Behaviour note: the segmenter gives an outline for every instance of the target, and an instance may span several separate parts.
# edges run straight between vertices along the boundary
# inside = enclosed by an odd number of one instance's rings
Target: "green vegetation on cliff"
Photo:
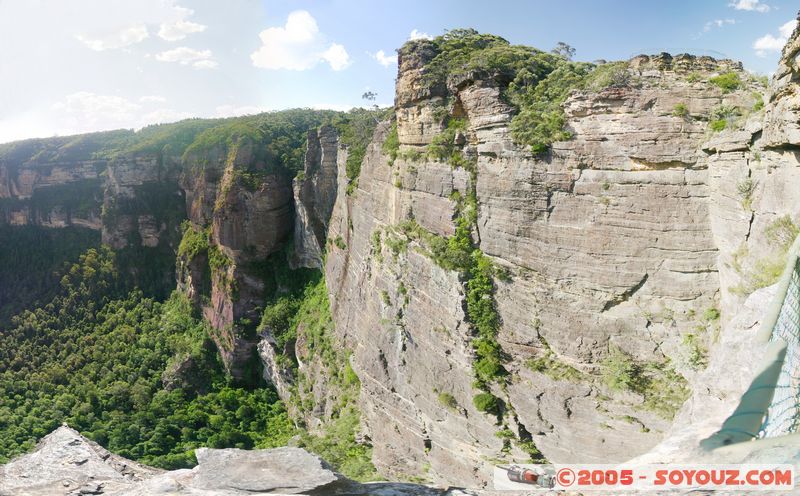
[[[470,344],[474,353],[472,365],[473,386],[477,391],[472,400],[473,406],[480,412],[496,417],[499,431],[495,434],[503,440],[502,454],[510,454],[513,445],[528,454],[532,462],[545,462],[543,455],[536,446],[530,433],[520,424],[510,402],[501,398],[506,396],[509,373],[504,364],[508,359],[497,339],[502,323],[497,308],[496,281],[508,280],[509,274],[503,268],[496,265],[481,249],[475,237],[478,231],[478,205],[476,189],[478,178],[477,158],[465,153],[463,141],[457,139],[458,133],[470,127],[466,118],[457,115],[456,108],[444,106],[446,113],[439,118],[445,129],[433,138],[426,151],[427,159],[447,162],[453,168],[462,168],[470,175],[467,192],[453,191],[449,199],[455,203],[454,219],[455,233],[446,237],[429,232],[412,218],[386,231],[385,241],[378,230],[373,233],[371,242],[376,257],[382,261],[381,251],[384,241],[396,261],[400,253],[406,253],[411,239],[421,243],[414,248],[429,256],[439,267],[459,272],[465,295],[463,305],[466,312],[465,320],[471,331]],[[459,406],[454,396],[444,392],[436,397],[442,405],[452,410]],[[395,151],[394,138],[391,131],[382,151],[389,156]],[[381,294],[386,305],[392,304],[388,292]],[[508,427],[517,423],[517,435]]]
[[[326,119],[331,118],[336,112],[305,109],[295,109],[226,119],[189,119],[174,123],[147,126],[138,131],[124,130],[78,135],[59,138],[33,139],[0,145],[0,160],[10,164],[20,164],[28,162],[46,163],[58,161],[65,162],[99,159],[111,159],[124,155],[161,155],[179,158],[186,153],[201,153],[219,146],[227,146],[244,137],[257,139],[270,138],[269,146],[264,151],[264,157],[270,157],[283,166],[296,170],[302,163],[302,151],[306,131],[319,125]]]
[[[362,164],[366,153],[367,148],[379,123],[391,117],[393,109],[376,109],[355,108],[345,113],[337,114],[327,122],[337,129],[341,145],[347,148],[346,173],[349,180],[347,194],[352,194],[357,186]]]
[[[586,379],[583,373],[568,364],[561,361],[544,338],[540,336],[541,343],[545,351],[538,357],[527,360],[525,364],[531,371],[543,373],[555,381],[564,381],[579,382]]]
[[[467,126],[466,119],[448,118],[446,128],[439,134],[434,136],[430,144],[428,145],[426,153],[429,158],[436,160],[452,160],[455,156],[457,161],[461,156],[461,152],[455,144],[456,134],[465,130]]]
[[[266,174],[284,172],[293,177],[297,171],[302,170],[307,132],[334,118],[338,113],[331,111],[317,111],[306,109],[295,109],[283,111],[266,113],[224,120],[200,133],[196,137],[185,149],[183,153],[184,160],[193,164],[206,162],[215,158],[225,158],[242,146],[249,146],[247,172]]]
[[[151,125],[139,130],[126,144],[113,152],[120,154],[144,155],[151,154],[162,154],[166,156],[181,157],[187,148],[192,145],[203,132],[215,126],[223,125],[226,121],[225,119],[188,119],[174,123]]]
[[[709,82],[720,88],[724,93],[728,93],[737,89],[741,86],[742,82],[738,74],[734,72],[729,72],[713,77],[709,81]]]
[[[268,261],[264,275],[268,294],[259,331],[268,333],[275,340],[278,365],[293,375],[296,381],[291,392],[291,409],[300,424],[317,409],[322,398],[333,403],[321,433],[312,434],[301,430],[300,445],[322,457],[338,471],[354,479],[364,481],[377,479],[377,472],[371,462],[372,447],[356,440],[356,435],[360,427],[360,413],[356,404],[360,383],[349,363],[349,353],[336,343],[326,284],[319,271],[308,269],[290,270],[274,257]],[[325,377],[325,384],[314,383],[315,377]],[[297,365],[300,358],[305,365],[302,371]],[[302,342],[301,349],[296,346]]]
[[[743,244],[733,255],[733,261],[732,265],[740,277],[740,283],[730,288],[732,293],[742,296],[746,296],[756,290],[776,283],[780,278],[786,265],[787,256],[792,243],[800,233],[800,226],[788,215],[775,218],[764,230],[763,235],[767,240],[770,250],[763,256],[744,263],[750,255],[747,245]]]
[[[627,86],[634,83],[627,70],[627,63],[619,62],[598,65],[571,61],[561,55],[521,45],[512,45],[506,40],[496,35],[482,34],[472,29],[456,29],[430,40],[418,40],[407,43],[401,50],[401,56],[415,50],[431,49],[436,55],[426,64],[422,83],[431,88],[443,88],[448,84],[473,77],[490,78],[497,82],[505,99],[518,110],[511,123],[512,136],[520,144],[528,145],[533,153],[543,153],[553,142],[568,139],[572,136],[564,127],[565,117],[562,106],[573,90],[590,90],[595,91],[614,86]]]
[[[389,157],[389,166],[393,165],[399,154],[399,146],[400,146],[397,126],[397,122],[393,121],[390,129],[382,145],[382,152]]]
[[[310,378],[299,372],[297,379],[297,386],[293,392],[293,405],[303,415],[310,415],[317,404],[316,395],[325,396],[333,405],[321,435],[303,433],[300,445],[319,455],[344,474],[360,481],[376,480],[378,475],[371,461],[372,447],[356,439],[359,430],[361,414],[356,403],[361,383],[349,364],[349,352],[337,345],[333,334],[333,322],[325,279],[321,279],[316,283],[307,287],[293,323],[295,335],[304,342],[307,350],[306,362],[316,361],[312,366],[320,368],[327,380],[324,389],[315,389]]]
[[[641,363],[636,361],[626,353],[617,347],[611,346],[608,355],[601,364],[601,372],[603,381],[608,388],[614,391],[630,391],[643,397],[642,407],[652,411],[670,421],[689,396],[690,392],[686,379],[674,370],[668,360],[664,362],[647,362]]]
[[[89,160],[111,160],[122,156],[141,155],[168,157],[178,160],[182,157],[192,157],[201,161],[221,150],[223,153],[242,142],[250,142],[253,146],[254,162],[260,162],[263,167],[296,172],[302,168],[307,131],[328,122],[344,119],[343,128],[348,128],[361,112],[369,112],[357,109],[350,113],[322,110],[292,109],[246,116],[221,119],[187,119],[176,123],[152,125],[137,131],[122,130],[53,138],[24,140],[0,145],[0,161],[10,166],[32,163],[73,162]]]
[[[29,139],[4,144],[0,144],[0,160],[8,164],[20,164],[28,162],[36,162],[43,163],[59,161],[68,162],[107,158],[124,147],[131,140],[134,135],[133,131],[127,130],[112,131],[92,133],[61,137]]]
[[[191,262],[198,255],[207,253],[209,246],[209,228],[200,230],[195,228],[189,221],[185,221],[181,226],[183,232],[183,236],[178,247],[177,256]]]
[[[464,198],[457,196],[459,214],[456,223],[455,233],[448,237],[443,237],[427,231],[413,219],[407,221],[399,225],[396,233],[392,233],[386,238],[385,243],[395,256],[406,251],[409,240],[414,239],[424,243],[425,252],[436,264],[445,269],[458,271],[464,283],[467,320],[471,327],[474,335],[471,342],[476,358],[473,367],[476,388],[488,393],[492,384],[503,383],[507,372],[503,365],[502,349],[496,339],[501,323],[496,307],[494,278],[504,276],[500,271],[472,240],[472,233],[477,217],[477,207],[473,193]]]

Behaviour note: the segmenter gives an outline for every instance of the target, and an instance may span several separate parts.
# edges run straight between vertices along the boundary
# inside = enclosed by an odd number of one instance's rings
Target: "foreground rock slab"
[[[143,480],[159,475],[163,471],[142,465],[115,455],[83,437],[76,431],[64,425],[44,438],[32,453],[13,460],[0,468],[0,495],[26,496],[31,495],[112,494],[117,493]]]
[[[326,462],[300,448],[287,447],[265,450],[213,449],[201,448],[196,451],[198,466],[193,469],[165,471],[145,466],[113,454],[69,427],[62,426],[41,440],[33,452],[15,459],[0,468],[0,496],[53,496],[96,495],[130,496],[161,495],[203,495],[228,496],[273,494],[410,496],[467,495],[475,493],[454,489],[442,489],[413,484],[380,482],[364,484],[352,481],[333,471]]]

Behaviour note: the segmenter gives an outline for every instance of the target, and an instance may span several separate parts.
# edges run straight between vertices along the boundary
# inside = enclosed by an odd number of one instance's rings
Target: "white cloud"
[[[64,135],[102,130],[125,128],[139,128],[152,124],[172,122],[192,117],[192,113],[166,108],[158,108],[145,113],[142,105],[123,97],[115,95],[104,95],[85,91],[69,94],[62,100],[52,105],[51,109],[58,134]],[[145,96],[138,100],[144,103],[153,103],[165,101],[162,97]]]
[[[779,32],[782,37],[787,39],[791,36],[795,29],[797,24],[797,20],[790,20],[779,28]]]
[[[756,54],[760,57],[765,57],[768,51],[780,51],[784,45],[786,40],[775,36],[768,34],[759,38],[754,42],[753,47],[756,51]]]
[[[191,65],[196,68],[201,69],[208,69],[215,68],[218,64],[213,58],[212,50],[197,50],[183,46],[156,54],[155,57],[157,61],[176,63],[183,65]]]
[[[144,103],[163,103],[167,101],[165,97],[157,95],[146,95],[139,98],[139,102]]]
[[[333,43],[321,56],[331,67],[335,71],[339,71],[344,69],[349,66],[351,62],[348,54],[343,45]]]
[[[213,69],[217,67],[218,66],[218,62],[214,60],[201,60],[194,63],[192,67],[199,69]]]
[[[710,21],[705,24],[703,30],[705,32],[709,32],[713,28],[721,28],[726,25],[733,25],[737,23],[736,19],[717,19]]]
[[[427,33],[419,31],[420,30],[414,29],[413,29],[409,35],[409,40],[427,39],[429,40],[434,39],[432,38],[434,37]]]
[[[3,143],[35,137],[49,137],[57,134],[57,131],[52,128],[53,120],[52,116],[48,114],[49,119],[46,122],[49,127],[43,126],[43,119],[36,112],[14,115],[13,118],[4,118],[0,119],[0,143]]]
[[[397,63],[397,55],[387,55],[383,50],[379,50],[379,51],[372,55],[372,56],[377,62],[385,67],[388,67]]]
[[[128,127],[130,122],[135,120],[142,106],[123,97],[112,95],[103,95],[85,91],[81,91],[68,95],[62,100],[52,105],[51,111],[55,114],[54,119],[63,134],[86,132],[104,129],[110,129],[124,127]]]
[[[219,97],[214,88],[197,82],[197,76],[219,71],[223,66],[222,49],[205,42],[208,33],[214,29],[212,19],[219,21],[227,12],[233,17],[256,17],[262,9],[257,2],[246,2],[231,12],[230,2],[192,2],[180,0],[0,0],[0,137],[0,141],[37,136],[63,135],[120,128],[136,128],[147,123],[146,115],[159,122],[184,117],[183,110],[198,115],[211,115]],[[155,54],[183,45],[202,50],[207,48],[213,50],[212,61],[199,63],[201,69],[219,61],[219,69],[211,71],[155,61]],[[180,21],[207,24],[206,32],[189,35],[184,41],[168,42],[159,37],[160,26],[176,24]],[[244,102],[258,98],[256,89],[248,88],[240,96]],[[65,88],[64,78],[53,78],[51,74],[69,74],[69,88]],[[193,85],[194,101],[181,90]],[[159,95],[170,98],[165,102],[142,97]],[[248,33],[231,33],[232,38],[247,37]],[[194,14],[182,4],[195,10]]]
[[[161,24],[158,34],[160,38],[169,41],[177,41],[182,39],[191,34],[205,31],[208,26],[189,21],[179,20],[174,23],[168,24]]]
[[[107,2],[103,7],[93,6],[97,10],[103,9],[96,15],[104,20],[104,28],[91,28],[87,31],[79,31],[74,37],[93,50],[101,51],[125,48],[141,42],[149,37],[151,31],[157,30],[159,38],[169,41],[181,40],[190,34],[204,31],[207,26],[186,19],[194,14],[193,10],[176,5],[174,0],[149,0],[145,2],[139,0],[137,6],[116,2]]]
[[[765,13],[770,11],[772,7],[770,5],[762,3],[758,0],[739,0],[737,1],[733,1],[730,3],[728,5],[736,10],[755,11],[761,13]]]
[[[194,10],[178,6],[174,6],[173,11],[177,18],[175,21],[161,23],[159,28],[158,35],[161,38],[168,41],[176,41],[184,39],[188,35],[205,31],[208,26],[201,24],[186,20],[186,18],[194,14]]]
[[[267,69],[306,70],[313,68],[321,61],[327,62],[334,71],[342,70],[350,65],[350,58],[346,50],[342,45],[335,43],[328,44],[324,35],[320,32],[316,21],[310,13],[302,10],[290,13],[284,26],[266,28],[259,36],[262,42],[262,46],[250,55],[254,66]]]
[[[141,107],[137,104],[132,102],[125,98],[111,95],[100,95],[89,92],[83,91],[68,95],[64,100],[53,105],[54,110],[62,111],[75,114],[104,114],[113,118],[127,118]]]
[[[118,31],[106,34],[99,37],[91,37],[81,34],[76,35],[76,38],[94,51],[102,51],[123,48],[139,43],[149,37],[148,29],[143,23],[126,27]]]
[[[759,57],[765,57],[768,52],[780,52],[784,47],[795,28],[798,20],[791,20],[779,27],[778,32],[778,36],[769,33],[757,39],[753,44],[753,48]]]

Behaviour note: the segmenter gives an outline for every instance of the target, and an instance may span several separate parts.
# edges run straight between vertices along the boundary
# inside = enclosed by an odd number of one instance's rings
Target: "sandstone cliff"
[[[20,166],[16,164],[0,163],[0,210],[0,222],[12,225],[40,225],[46,227],[61,227],[76,225],[97,229],[101,229],[100,208],[102,200],[102,190],[100,174],[106,165],[106,161],[75,161],[77,162],[31,163]]]
[[[768,285],[770,277],[781,270],[784,252],[797,232],[800,192],[795,186],[800,176],[798,149],[800,145],[798,83],[800,68],[796,59],[800,46],[800,35],[797,28],[784,48],[780,62],[767,93],[764,112],[749,117],[741,129],[727,130],[703,145],[710,174],[712,224],[715,244],[719,250],[718,263],[723,309],[732,310],[742,303],[744,297],[753,290]]]
[[[485,481],[492,462],[529,459],[531,442],[550,460],[561,462],[621,461],[653,447],[663,436],[716,338],[719,313],[729,319],[745,294],[770,282],[743,282],[750,271],[764,269],[745,255],[780,252],[769,240],[777,219],[790,216],[778,238],[792,236],[800,203],[791,185],[798,167],[793,150],[796,34],[790,43],[762,111],[763,86],[734,62],[667,54],[635,57],[624,66],[626,84],[573,93],[563,106],[572,139],[554,143],[549,154],[533,154],[513,141],[508,127],[514,111],[503,98],[504,83],[484,73],[449,79],[446,86],[424,84],[426,66],[436,54],[436,46],[424,40],[407,44],[400,52],[395,113],[400,148],[395,161],[380,146],[392,131],[390,122],[378,127],[352,195],[342,195],[349,183],[342,170],[328,235],[329,245],[325,269],[337,337],[353,353],[352,364],[362,383],[359,401],[378,468],[395,477],[418,475],[437,481],[468,480],[474,485]],[[494,278],[494,297],[501,325],[498,338],[509,374],[505,385],[490,388],[505,406],[502,416],[483,413],[474,404],[475,335],[467,315],[468,291],[462,273],[441,266],[432,255],[431,240],[455,234],[463,202],[473,190],[478,213],[471,237],[504,276]],[[446,130],[441,110],[468,123],[454,143],[476,170],[426,158],[426,147]],[[614,374],[624,369],[649,371],[647,388],[613,388]],[[732,90],[713,83],[723,74],[736,74],[742,83]],[[715,120],[725,120],[721,134],[710,129]]]
[[[70,137],[39,140],[31,140],[3,145],[0,160],[0,223],[15,225],[36,225],[47,227],[80,226],[102,231],[104,242],[118,249],[131,245],[156,247],[167,230],[164,217],[170,214],[175,202],[170,203],[170,195],[182,195],[174,183],[181,156],[152,152],[140,153],[116,153],[120,143],[134,136],[131,131],[114,131]]]

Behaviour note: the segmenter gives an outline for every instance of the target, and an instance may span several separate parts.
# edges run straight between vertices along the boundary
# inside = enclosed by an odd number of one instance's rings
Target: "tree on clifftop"
[[[573,47],[566,43],[560,41],[551,51],[551,53],[558,55],[562,57],[567,60],[572,60],[573,57],[576,51]]]

